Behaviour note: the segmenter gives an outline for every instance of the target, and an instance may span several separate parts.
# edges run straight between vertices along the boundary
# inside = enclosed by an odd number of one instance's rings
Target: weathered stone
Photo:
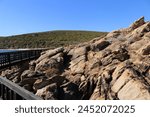
[[[143,48],[141,50],[142,55],[149,55],[150,53],[150,43]]]
[[[91,46],[91,50],[94,51],[99,51],[104,49],[110,45],[110,42],[108,41],[102,40],[98,40],[100,41],[97,41],[93,44]]]
[[[131,25],[129,28],[125,28],[121,29],[111,32],[106,36],[102,38],[98,37],[89,42],[82,43],[77,45],[72,45],[62,48],[62,47],[42,52],[41,56],[36,60],[29,63],[31,64],[26,63],[17,67],[12,67],[12,69],[1,73],[1,75],[18,84],[28,90],[45,99],[78,99],[105,100],[128,99],[150,99],[149,93],[150,81],[150,30],[150,22],[145,22],[143,17],[142,17]]]
[[[65,78],[61,76],[54,76],[54,77],[46,79],[37,79],[33,85],[33,88],[36,92],[39,88],[40,89],[48,85],[55,83],[58,85],[56,86],[59,86],[64,82]]]
[[[71,67],[71,70],[72,74],[83,74],[85,70],[85,65],[87,64],[83,61],[81,61],[75,66]]]
[[[100,88],[98,87],[96,87],[93,93],[90,98],[90,100],[105,100],[105,98],[101,96],[100,92]]]
[[[75,100],[76,98],[76,100],[79,99],[80,99],[81,95],[81,94],[78,89],[78,86],[75,84],[71,82],[64,84],[60,87],[63,89],[63,95],[62,97],[61,95],[62,99],[67,100]]]
[[[121,90],[122,87],[128,82],[135,77],[135,73],[130,69],[126,69],[122,74],[116,81],[112,87],[111,90],[116,93],[120,90]]]
[[[92,69],[89,71],[85,71],[85,73],[88,77],[89,76],[97,77],[99,73],[100,74],[101,73],[100,68],[101,67],[97,67],[97,68]]]
[[[118,98],[121,100],[150,100],[150,94],[148,90],[148,87],[147,87],[138,80],[131,80],[119,91],[118,96]]]
[[[150,39],[150,38],[144,38],[140,40],[133,43],[134,44],[129,45],[129,48],[127,48],[131,51],[139,52],[136,50],[138,50],[143,46],[148,44]]]
[[[48,69],[44,71],[42,72],[44,72],[46,77],[50,78],[51,77],[60,75],[61,73],[60,69],[54,68],[50,68],[52,69]]]
[[[102,65],[105,66],[112,63],[113,59],[114,59],[114,55],[112,54],[108,56],[101,59]]]
[[[41,89],[37,90],[36,94],[34,94],[46,100],[53,100],[57,99],[58,92],[57,88],[57,84],[55,83],[48,85],[45,87]]]
[[[19,84],[19,85],[23,86],[27,84],[31,84],[30,85],[34,84],[34,82],[39,78],[35,77],[32,77],[34,78],[26,78],[20,81]]]
[[[34,71],[36,66],[36,62],[35,61],[31,61],[29,64],[29,70],[30,70]]]
[[[89,47],[87,46],[82,46],[84,47],[75,48],[71,50],[69,50],[71,51],[67,54],[72,56],[72,60],[78,58],[80,56],[86,55],[89,49]]]
[[[116,69],[115,70],[112,75],[112,79],[113,81],[111,82],[117,82],[115,81],[119,78],[126,68],[128,68],[129,64],[130,64],[129,61],[124,61],[126,62],[123,62],[117,65]]]
[[[39,62],[36,66],[35,70],[38,71],[36,70],[41,71],[45,71],[49,69],[55,68],[60,69],[62,68],[63,60],[63,54],[61,53],[59,53],[54,56],[53,57],[44,59]]]
[[[133,24],[129,27],[133,30],[139,27],[144,24],[145,24],[144,17],[142,17],[140,18],[133,23]]]
[[[45,53],[36,60],[36,63],[38,63],[44,59],[49,58],[57,54],[58,53],[63,52],[64,48],[62,47],[58,48],[57,48],[53,50],[49,50],[45,52]]]
[[[71,65],[69,67],[73,75],[74,74],[83,74],[84,72],[85,67],[86,63],[85,64],[86,58],[85,56],[80,56],[80,57],[70,62]]]
[[[78,64],[80,64],[78,63],[82,61],[85,62],[86,61],[86,57],[85,56],[81,56],[71,61],[70,64],[69,68],[76,66]]]
[[[121,33],[121,31],[114,31],[109,33],[108,33],[106,37],[107,38],[117,38]]]
[[[112,52],[114,55],[113,59],[118,59],[120,61],[124,61],[128,59],[129,59],[130,55],[129,57],[128,51],[124,48],[126,47],[120,47],[118,48]]]
[[[20,86],[21,84],[22,86],[28,84],[34,85],[32,84],[38,79],[45,79],[46,78],[44,74],[39,72],[32,71],[28,70],[27,70],[23,72],[21,76]]]
[[[80,79],[81,81],[82,82],[86,80],[85,76],[83,74]]]
[[[84,78],[82,76],[84,75],[81,74],[77,74],[73,75],[69,75],[69,77],[67,79],[71,82],[78,85],[81,83],[81,78]],[[66,75],[66,77],[67,77],[67,76]]]
[[[21,76],[21,81],[22,81],[27,78],[31,78],[36,77],[44,76],[44,74],[40,72],[36,71],[27,70],[23,72]]]
[[[95,56],[94,57],[100,60],[101,59],[110,55],[111,54],[112,54],[111,50],[109,49],[104,50],[99,52],[95,52]]]
[[[96,87],[93,92],[93,93],[90,98],[90,100],[103,100],[107,99],[108,85],[105,77],[101,76],[99,76],[98,79],[96,86]]]
[[[86,66],[88,70],[92,70],[93,69],[101,66],[102,64],[100,60],[95,58],[94,58],[90,60],[89,59],[87,66]]]
[[[149,32],[145,33],[146,34],[142,37],[145,38],[150,38],[150,32]]]
[[[129,38],[133,37],[131,38],[136,37],[143,37],[145,33],[149,32],[150,30],[150,22],[148,22],[143,25],[137,28],[130,33],[125,37],[129,37],[127,38],[131,37]]]

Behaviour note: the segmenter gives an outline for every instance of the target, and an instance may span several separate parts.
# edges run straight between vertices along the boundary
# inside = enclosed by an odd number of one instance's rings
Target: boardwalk
[[[1,77],[0,78],[0,98],[4,100],[41,100],[41,98],[36,96],[32,93],[28,91],[14,83],[5,78]]]
[[[14,83],[5,78],[1,77],[0,78],[0,100],[30,100],[38,100],[42,99],[36,96],[32,93],[28,91]],[[0,69],[4,69],[5,68],[10,67],[17,64],[22,62],[27,61],[38,58],[40,55],[40,53],[44,50],[42,49],[37,49],[35,50],[25,50],[21,51],[11,52],[0,53]]]
[[[35,59],[39,57],[41,52],[44,50],[42,49],[39,49],[35,50],[25,50],[21,51],[11,52],[0,53],[0,69],[6,68],[21,62],[29,60]]]

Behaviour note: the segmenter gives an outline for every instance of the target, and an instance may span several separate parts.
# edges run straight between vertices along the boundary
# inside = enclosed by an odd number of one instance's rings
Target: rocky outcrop
[[[111,32],[105,37],[101,38],[96,38],[88,42],[84,43],[74,46],[62,47],[47,51],[42,53],[40,57],[37,60],[30,62],[28,70],[22,71],[19,76],[14,69],[14,71],[9,71],[7,70],[3,72],[3,76],[5,76],[10,80],[14,81],[15,77],[12,75],[16,75],[18,79],[18,84],[22,86],[31,91],[44,99],[79,99],[102,100],[114,100],[118,99],[122,100],[133,99],[150,99],[150,22],[145,22],[143,16],[128,27],[130,28],[126,28]]]

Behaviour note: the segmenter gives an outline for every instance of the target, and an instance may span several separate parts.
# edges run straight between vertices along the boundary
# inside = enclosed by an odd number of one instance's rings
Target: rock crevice
[[[150,99],[150,22],[145,22],[143,16],[128,27],[130,28],[126,28],[111,32],[106,36],[102,38],[96,38],[89,42],[74,46],[63,47],[57,48],[53,50],[48,50],[42,53],[40,57],[37,60],[30,62],[29,67],[24,70],[20,71],[14,70],[7,70],[2,72],[2,75],[15,82],[16,82],[28,90],[45,99],[82,99],[99,100],[132,99]],[[16,81],[17,77],[19,79]]]

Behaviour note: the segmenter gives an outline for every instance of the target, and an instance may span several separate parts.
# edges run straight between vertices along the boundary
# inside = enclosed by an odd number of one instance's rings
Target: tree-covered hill
[[[47,32],[33,33],[27,34],[17,35],[5,37],[0,37],[0,47],[1,49],[12,48],[53,48],[61,46],[65,46],[69,45],[76,44],[91,40],[92,39],[96,37],[104,36],[108,33],[104,32],[101,32],[87,31],[51,31]]]

